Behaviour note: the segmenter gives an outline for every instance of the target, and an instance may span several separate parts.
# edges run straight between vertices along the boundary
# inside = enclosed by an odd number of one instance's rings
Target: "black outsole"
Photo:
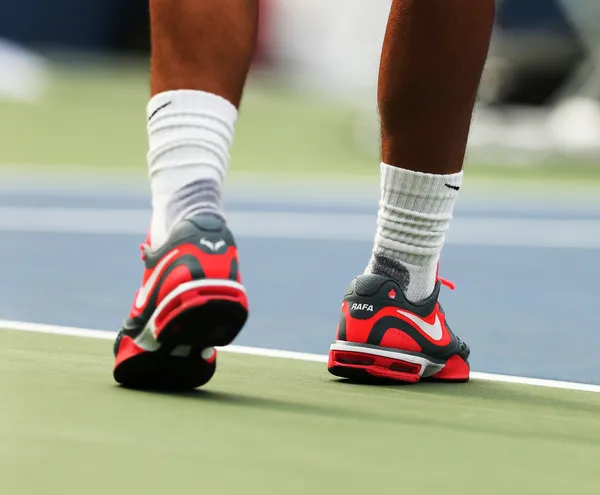
[[[374,376],[363,369],[352,368],[340,366],[328,367],[329,372],[336,377],[344,379],[351,383],[370,385],[378,385],[382,386],[389,385],[408,385],[413,383],[407,381],[378,377]]]
[[[237,336],[246,322],[248,313],[245,307],[238,303],[230,301],[209,301],[203,305],[192,308],[180,314],[168,323],[156,339],[162,345],[159,350],[136,355],[120,363],[113,372],[114,379],[124,387],[147,390],[182,391],[193,389],[206,384],[214,375],[216,368],[216,361],[208,362],[200,355],[205,348],[229,345]],[[172,356],[171,351],[178,346],[191,346],[188,356]]]
[[[161,349],[155,352],[148,352],[134,356],[119,364],[113,374],[115,380],[124,387],[141,390],[184,391],[199,387],[209,382],[216,370],[216,360],[211,363],[204,360],[201,356],[202,349],[192,349],[187,357],[173,357],[166,351]]]
[[[168,323],[156,339],[162,346],[171,347],[182,345],[189,345],[195,348],[205,349],[211,347],[229,345],[237,336],[246,322],[248,313],[245,307],[236,302],[224,300],[212,300],[200,306],[194,307],[180,314]]]

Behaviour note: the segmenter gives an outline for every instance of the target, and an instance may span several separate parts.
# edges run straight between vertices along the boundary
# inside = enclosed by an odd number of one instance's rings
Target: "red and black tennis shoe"
[[[209,381],[216,370],[216,346],[226,346],[234,340],[246,322],[248,315],[248,303],[245,289],[241,282],[236,245],[233,236],[223,221],[213,216],[201,215],[182,220],[173,230],[166,243],[155,250],[147,244],[142,246],[145,269],[142,286],[137,292],[131,311],[116,339],[114,349],[116,360],[113,374],[117,383],[134,388],[184,390],[198,387]]]
[[[438,301],[441,283],[452,286],[448,281],[438,280],[432,295],[420,304],[412,304],[405,297],[398,283],[384,276],[366,274],[355,278],[346,292],[342,305],[336,340],[330,347],[328,369],[332,374],[340,377],[363,381],[391,380],[399,382],[414,383],[424,379],[454,382],[467,382],[471,373],[468,359],[470,351],[467,345],[454,335],[447,323],[445,314]]]

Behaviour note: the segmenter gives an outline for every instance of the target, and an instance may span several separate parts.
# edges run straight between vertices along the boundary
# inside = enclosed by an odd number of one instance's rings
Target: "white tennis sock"
[[[172,227],[180,220],[193,214],[204,213],[225,219],[221,203],[221,188],[227,172],[230,158],[229,151],[233,140],[234,128],[238,114],[236,107],[228,101],[217,95],[201,91],[187,90],[176,90],[157,94],[150,101],[147,108],[149,145],[148,160],[149,174],[151,183],[153,212],[150,237],[153,246],[159,246],[166,240]]]
[[[446,175],[429,174],[402,169],[381,163],[381,196],[378,217],[378,227],[371,259],[365,272],[388,276],[398,281],[403,289],[408,300],[415,303],[424,300],[432,294],[436,281],[437,265],[453,213],[454,206],[462,180],[462,172]]]

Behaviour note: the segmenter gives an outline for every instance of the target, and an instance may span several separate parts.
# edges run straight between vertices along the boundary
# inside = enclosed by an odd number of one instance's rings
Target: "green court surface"
[[[220,353],[218,375],[202,391],[176,395],[130,391],[111,382],[111,341],[0,330],[0,494],[5,495],[52,494],[145,494],[186,493],[227,494],[247,493],[290,494],[535,494],[596,493],[600,484],[600,394],[477,381],[459,385],[421,384],[417,386],[371,387],[339,382],[327,373],[323,363]]]
[[[127,174],[145,178],[147,143],[145,109],[149,94],[146,60],[115,63],[75,65],[53,64],[51,84],[40,102],[28,103],[0,101],[0,132],[5,138],[0,149],[0,168],[7,170],[55,175],[57,170],[74,174]],[[374,119],[376,115],[366,116],[347,101],[338,101],[293,89],[276,78],[256,74],[252,79],[245,94],[232,151],[231,173],[234,177],[236,173],[255,172],[281,175],[312,174],[343,174],[344,178],[368,176],[376,181],[379,160],[376,140],[368,147],[359,144],[358,129],[365,119]],[[469,176],[496,181],[500,178],[533,179],[526,182],[558,182],[563,186],[566,178],[579,185],[599,182],[600,170],[596,161],[579,162],[562,158],[542,157],[537,165],[535,157],[527,158],[527,166],[504,166],[504,158],[486,157],[486,166],[468,160]]]

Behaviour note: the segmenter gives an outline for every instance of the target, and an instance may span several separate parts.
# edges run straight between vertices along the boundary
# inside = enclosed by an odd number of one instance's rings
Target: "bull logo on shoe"
[[[200,245],[206,246],[208,248],[212,251],[217,253],[220,249],[226,245],[226,242],[222,239],[219,240],[215,242],[212,242],[203,237],[199,240]]]

